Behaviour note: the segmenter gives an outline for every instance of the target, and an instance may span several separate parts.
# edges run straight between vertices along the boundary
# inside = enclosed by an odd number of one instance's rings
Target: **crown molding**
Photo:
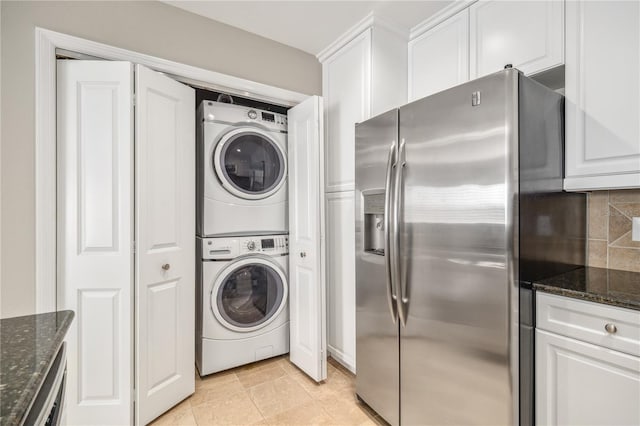
[[[316,55],[317,59],[322,63],[324,62],[335,53],[366,30],[373,27],[378,27],[383,28],[403,38],[408,40],[409,34],[408,30],[385,19],[376,16],[374,12],[370,12],[361,20],[341,35],[334,41]]]
[[[469,7],[479,0],[457,0],[452,3],[424,21],[411,28],[409,32],[409,41],[413,40],[439,24],[463,10]]]

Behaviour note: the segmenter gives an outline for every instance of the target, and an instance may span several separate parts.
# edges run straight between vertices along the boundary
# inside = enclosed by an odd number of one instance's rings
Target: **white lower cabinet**
[[[329,354],[355,373],[355,220],[354,191],[326,193],[327,247],[326,261],[327,265],[327,338]]]
[[[537,293],[536,363],[536,425],[640,425],[640,359],[637,350],[640,339],[640,312],[556,296]]]
[[[536,330],[536,424],[544,425],[640,425],[640,358],[602,347],[540,330]]]

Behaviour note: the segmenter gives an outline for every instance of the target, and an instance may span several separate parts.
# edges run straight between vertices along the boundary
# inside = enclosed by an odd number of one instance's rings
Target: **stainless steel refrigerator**
[[[505,425],[533,423],[533,300],[527,282],[584,265],[585,196],[562,192],[563,168],[563,97],[512,69],[507,69],[414,102],[356,125],[356,302],[357,306],[356,387],[357,396],[393,425]]]

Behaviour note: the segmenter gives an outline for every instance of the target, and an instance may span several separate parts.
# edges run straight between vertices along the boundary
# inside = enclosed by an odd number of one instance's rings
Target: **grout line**
[[[610,192],[606,190],[606,204],[607,206],[605,218],[606,218],[606,230],[607,236],[606,241],[607,241],[606,245],[605,256],[606,256],[605,261],[605,265],[607,269],[609,266],[609,235],[610,217],[609,213],[610,211],[608,207],[611,205],[610,202]]]

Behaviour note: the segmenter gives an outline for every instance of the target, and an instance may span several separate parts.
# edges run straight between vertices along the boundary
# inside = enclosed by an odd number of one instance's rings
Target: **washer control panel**
[[[203,100],[198,110],[198,118],[205,122],[209,121],[213,121],[229,123],[258,123],[270,130],[286,133],[288,129],[288,120],[287,115],[246,106]]]
[[[288,254],[289,248],[288,239],[288,235],[284,234],[272,235],[241,237],[226,237],[202,238],[202,256],[203,260],[226,260],[253,253],[275,256],[279,256]]]

